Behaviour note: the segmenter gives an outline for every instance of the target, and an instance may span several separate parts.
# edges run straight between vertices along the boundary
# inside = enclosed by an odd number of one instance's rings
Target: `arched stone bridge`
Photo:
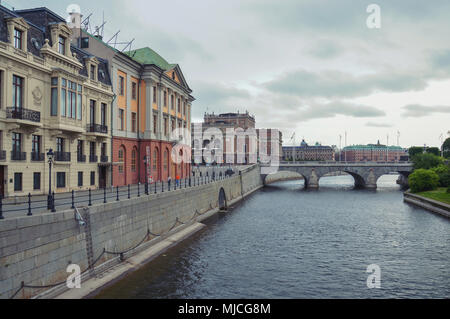
[[[305,183],[305,188],[309,188],[314,189],[319,187],[319,179],[326,174],[336,172],[343,172],[347,173],[353,177],[355,181],[355,187],[359,187],[372,189],[376,189],[378,177],[393,172],[400,173],[399,184],[405,187],[408,185],[408,176],[413,171],[413,167],[412,163],[406,162],[393,163],[387,162],[383,163],[375,162],[315,162],[285,163],[279,163],[278,171],[288,171],[295,172],[303,176]],[[264,168],[269,169],[276,169],[275,167],[268,165],[261,164],[262,170],[262,177],[265,184],[266,184],[265,178],[270,174],[264,174]],[[278,180],[284,180],[282,178]]]

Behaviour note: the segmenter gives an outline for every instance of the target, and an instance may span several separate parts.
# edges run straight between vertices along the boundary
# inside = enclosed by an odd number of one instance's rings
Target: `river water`
[[[226,213],[217,214],[205,222],[208,226],[181,244],[171,249],[142,268],[102,291],[96,298],[450,298],[450,220],[404,203],[401,191],[395,183],[397,176],[387,175],[379,179],[377,191],[352,190],[353,178],[349,176],[324,177],[320,181],[320,189],[316,191],[303,191],[303,181],[279,182],[266,187],[250,196]],[[381,272],[380,280],[381,288],[367,288],[367,266],[371,264],[379,265]]]

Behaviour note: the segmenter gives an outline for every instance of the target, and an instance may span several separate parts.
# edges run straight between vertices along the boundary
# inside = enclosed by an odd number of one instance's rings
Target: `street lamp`
[[[53,197],[51,187],[51,169],[53,161],[54,156],[53,149],[52,151],[51,147],[47,153],[48,162],[49,166],[49,185],[48,200],[48,204],[47,209],[51,209],[52,212],[56,211],[53,205]]]
[[[145,192],[148,196],[149,189],[148,191],[148,178],[147,173],[148,167],[147,167],[149,162],[148,160],[148,156],[146,155],[144,155],[144,160],[143,158],[144,163],[145,173]]]

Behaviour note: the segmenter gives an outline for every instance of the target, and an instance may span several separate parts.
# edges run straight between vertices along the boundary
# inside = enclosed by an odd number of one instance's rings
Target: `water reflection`
[[[180,245],[171,249],[141,269],[103,291],[98,298],[375,298],[379,297],[394,298],[450,297],[450,273],[448,265],[450,258],[450,236],[448,220],[417,208],[404,204],[394,175],[387,175],[379,178],[377,191],[353,190],[353,177],[348,175],[320,178],[320,189],[316,191],[303,191],[303,180],[275,183],[247,198],[228,213],[217,215],[208,220],[206,228]],[[382,274],[381,289],[368,289],[366,285],[366,267],[373,263],[380,265]]]

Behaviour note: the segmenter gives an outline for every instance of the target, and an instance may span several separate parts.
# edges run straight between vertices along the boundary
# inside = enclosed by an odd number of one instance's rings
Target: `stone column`
[[[319,187],[319,178],[316,173],[314,168],[313,170],[312,168],[310,176],[306,177],[305,184],[305,188],[312,189],[318,189]]]
[[[367,177],[365,181],[365,188],[370,189],[376,189],[377,187],[377,183],[376,185],[377,179],[377,178],[374,173],[373,169],[371,168]]]

